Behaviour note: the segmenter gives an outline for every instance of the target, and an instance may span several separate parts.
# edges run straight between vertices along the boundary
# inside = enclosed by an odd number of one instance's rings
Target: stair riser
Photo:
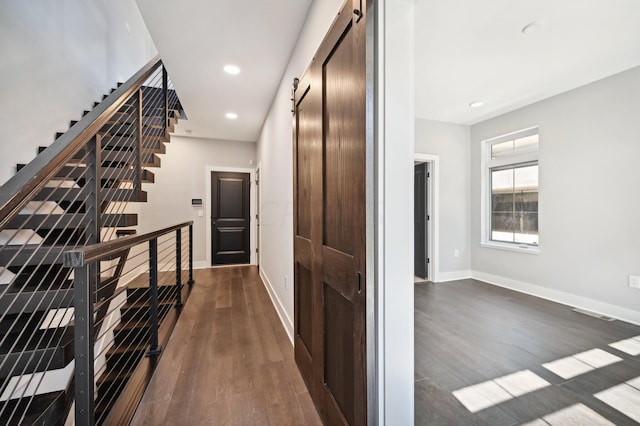
[[[73,350],[63,347],[55,347],[31,351],[26,351],[20,354],[14,353],[10,354],[0,355],[0,377],[5,378],[11,376],[27,374],[54,369],[64,368],[73,358]]]
[[[147,351],[132,350],[134,351],[127,352],[120,354],[115,355],[111,355],[107,357],[107,366],[109,370],[120,370],[125,371],[133,369],[140,360],[144,355]]]
[[[133,179],[133,174],[130,170],[116,167],[102,168],[102,183],[109,179],[118,179],[122,181],[129,181]],[[86,178],[86,170],[76,168],[72,166],[65,166],[56,176],[57,178],[72,179],[80,180]],[[143,169],[142,174],[143,182],[148,183],[154,183],[154,173]]]
[[[73,307],[73,291],[71,290],[57,292],[49,291],[23,292],[19,293],[6,293],[0,300],[0,312],[8,314],[33,313],[33,312],[48,311],[51,306],[57,308],[55,309]]]
[[[103,134],[105,136],[122,136],[135,137],[137,134],[137,125],[134,123],[127,123],[113,122],[102,127],[99,133]],[[158,127],[147,124],[143,121],[143,127],[142,132],[143,136],[164,136],[164,129],[160,126]]]
[[[84,201],[87,197],[86,191],[80,188],[43,188],[35,197],[35,201],[48,201],[52,200],[59,201]],[[121,201],[142,202],[146,202],[146,192],[142,191],[129,190],[125,189],[110,189],[102,191],[102,201]]]
[[[6,229],[54,229],[85,228],[91,220],[83,214],[77,214],[73,215],[40,215],[26,216],[18,215],[8,223]],[[113,214],[107,214],[101,216],[102,226],[115,227],[128,227],[137,225],[137,214],[125,214],[121,215]]]
[[[118,330],[115,332],[114,343],[117,346],[125,345],[123,346],[141,344],[149,342],[149,331],[148,327],[142,327],[140,328]]]
[[[122,322],[126,322],[135,321],[135,322],[142,321],[149,319],[149,306],[130,308],[121,313]],[[161,318],[166,315],[167,308],[170,308],[172,304],[172,301],[162,301],[158,308],[159,310],[159,317]]]
[[[119,123],[134,124],[137,120],[137,114],[126,112],[119,112],[113,115],[108,124],[115,123]],[[162,126],[164,121],[163,117],[161,116],[143,115],[143,124],[151,126]]]

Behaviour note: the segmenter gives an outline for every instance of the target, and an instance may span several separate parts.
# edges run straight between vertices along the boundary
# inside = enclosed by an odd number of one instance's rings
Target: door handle
[[[360,271],[358,271],[357,274],[357,293],[360,294],[361,294],[362,288],[362,282],[361,284],[362,279],[362,275]]]
[[[217,222],[217,218],[216,217],[212,217],[211,220],[213,222],[211,222],[214,226]]]

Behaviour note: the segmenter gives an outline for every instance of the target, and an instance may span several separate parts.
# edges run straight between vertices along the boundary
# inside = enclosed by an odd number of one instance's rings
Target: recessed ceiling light
[[[478,108],[484,105],[485,104],[481,101],[474,101],[469,104],[469,107],[474,108]]]
[[[229,112],[225,114],[225,117],[229,119],[237,119],[238,117],[237,113]]]
[[[542,29],[544,25],[542,22],[538,21],[534,21],[524,26],[521,31],[524,34],[529,34],[538,31]]]
[[[240,68],[237,66],[229,64],[230,65],[225,65],[223,69],[226,72],[229,74],[236,75],[240,73]]]

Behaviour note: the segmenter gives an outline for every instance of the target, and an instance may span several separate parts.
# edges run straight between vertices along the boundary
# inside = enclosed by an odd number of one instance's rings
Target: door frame
[[[211,205],[212,201],[211,196],[211,172],[225,172],[248,173],[250,176],[250,231],[250,265],[256,265],[256,255],[255,251],[256,247],[255,216],[256,192],[255,177],[255,168],[242,168],[218,166],[207,166],[205,177],[205,227],[206,249],[206,259],[207,265],[211,265],[212,256],[211,243],[211,216],[212,210]]]
[[[428,256],[430,260],[428,267],[428,280],[434,282],[438,282],[439,276],[439,203],[439,192],[438,188],[439,176],[439,155],[432,154],[414,153],[414,160],[411,164],[412,170],[417,163],[429,163],[429,169],[430,177],[428,181],[427,213],[430,217],[428,224]],[[414,197],[414,191],[412,191],[412,200]]]
[[[261,219],[261,208],[260,204],[262,199],[261,194],[260,176],[261,174],[261,162],[258,162],[257,166],[256,166],[252,182],[253,186],[255,193],[254,200],[256,201],[250,205],[254,210],[253,218],[255,218],[253,225],[254,238],[255,242],[255,248],[252,252],[252,256],[255,256],[254,260],[260,271],[260,259],[262,252],[261,244],[262,242],[261,229],[259,225]]]

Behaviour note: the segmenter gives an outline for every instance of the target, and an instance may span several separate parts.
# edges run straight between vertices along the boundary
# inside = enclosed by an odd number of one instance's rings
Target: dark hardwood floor
[[[320,420],[293,359],[293,349],[255,267],[244,266],[199,270],[194,271],[196,284],[160,360],[156,371],[133,420],[133,425],[321,425]]]
[[[632,381],[640,376],[640,358],[632,349],[640,346],[640,340],[625,341],[632,350],[624,351],[613,348],[609,344],[640,335],[640,327],[620,321],[610,322],[575,312],[569,307],[473,280],[463,280],[439,284],[421,283],[415,285],[415,425],[516,425],[530,423],[534,425],[575,425],[598,424],[635,425],[640,417],[640,380]],[[621,406],[627,415],[619,411]]]

